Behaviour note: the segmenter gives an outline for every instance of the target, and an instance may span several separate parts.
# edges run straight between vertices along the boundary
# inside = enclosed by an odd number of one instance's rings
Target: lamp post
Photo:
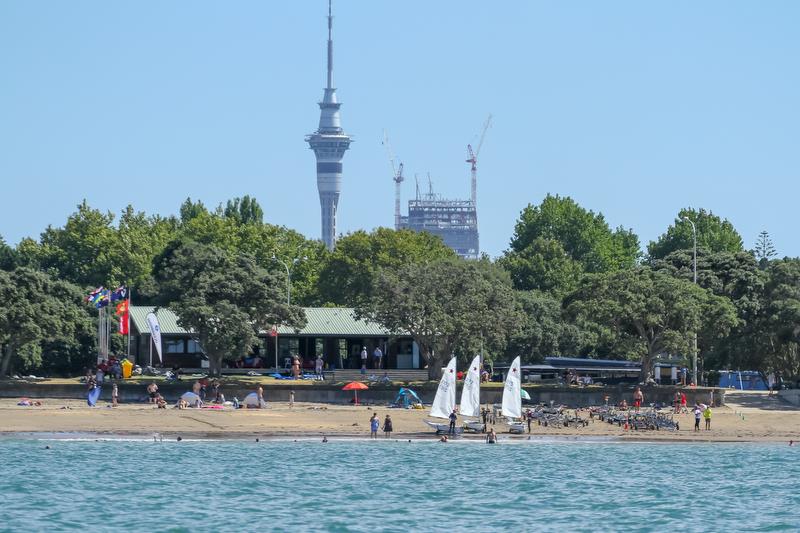
[[[692,220],[685,216],[681,220],[691,223],[693,235],[693,281],[696,286],[697,283],[697,240],[696,225]],[[693,342],[693,353],[692,362],[693,366],[692,377],[692,384],[697,386],[697,334],[695,331]]]
[[[300,258],[295,258],[289,263],[279,259],[273,252],[272,259],[278,262],[283,265],[286,271],[287,275],[287,305],[291,305],[291,269],[302,259],[306,259],[306,257]]]

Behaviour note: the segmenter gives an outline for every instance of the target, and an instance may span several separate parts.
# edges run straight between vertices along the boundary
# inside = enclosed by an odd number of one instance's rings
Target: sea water
[[[497,445],[469,442],[336,440],[208,441],[96,440],[92,437],[80,440],[0,438],[0,531],[84,530],[92,533],[100,531],[427,531],[440,530],[463,531],[768,531],[800,529],[800,448],[774,444],[661,444],[584,441],[502,441]]]

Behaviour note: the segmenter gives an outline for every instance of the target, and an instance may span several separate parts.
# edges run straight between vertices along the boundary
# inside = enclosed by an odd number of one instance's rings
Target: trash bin
[[[131,377],[133,365],[126,357],[121,363],[123,379],[128,379]]]

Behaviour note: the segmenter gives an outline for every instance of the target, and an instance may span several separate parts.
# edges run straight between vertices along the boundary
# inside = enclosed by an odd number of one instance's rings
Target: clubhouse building
[[[369,355],[367,368],[374,368],[373,353],[376,347],[380,347],[384,355],[382,368],[387,369],[420,369],[424,367],[417,345],[409,335],[393,335],[379,324],[355,318],[353,308],[304,308],[307,324],[302,330],[280,325],[276,332],[264,331],[259,334],[259,342],[247,353],[231,353],[225,357],[223,365],[234,368],[286,368],[294,355],[301,356],[305,368],[312,368],[317,355],[321,354],[327,369],[357,369],[361,367],[360,353],[365,346]],[[207,368],[208,363],[196,335],[178,325],[178,317],[170,309],[148,306],[130,306],[131,354],[137,364],[144,366],[150,364],[152,352],[152,366],[170,367],[177,365],[183,368]],[[163,360],[160,360],[152,340],[146,317],[151,311],[158,319]]]

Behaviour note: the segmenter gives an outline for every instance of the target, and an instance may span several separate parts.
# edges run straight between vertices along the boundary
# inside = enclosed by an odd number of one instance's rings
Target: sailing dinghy
[[[480,419],[480,363],[481,355],[475,357],[470,365],[464,378],[460,407],[460,414],[464,417],[470,417],[478,420],[470,420],[465,418],[464,423],[465,429],[477,432],[481,432],[485,430],[485,426]]]
[[[525,430],[525,424],[520,421],[522,417],[521,392],[520,360],[519,356],[513,360],[506,377],[502,399],[502,407],[501,414],[508,418],[509,430],[512,433],[523,433]]]
[[[447,420],[447,422],[440,422],[427,420],[423,421],[438,433],[445,433],[449,431],[449,418],[456,406],[456,358],[453,357],[445,368],[439,384],[435,398],[431,407],[430,416]]]

